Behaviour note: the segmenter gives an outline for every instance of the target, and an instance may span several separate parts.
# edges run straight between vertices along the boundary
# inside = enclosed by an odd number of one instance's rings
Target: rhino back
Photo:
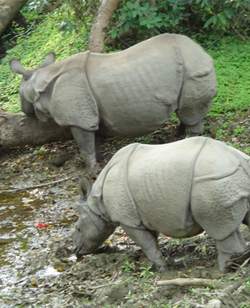
[[[177,109],[178,99],[182,83],[183,73],[183,68],[182,61],[172,35],[163,34],[145,41],[118,53],[102,55],[103,54],[91,54],[88,61],[87,72],[90,84],[98,103],[101,119],[104,124],[112,134],[123,135],[141,135],[154,130],[161,126],[170,117],[171,113]]]
[[[193,219],[190,208],[190,196],[192,184],[193,169],[196,158],[205,142],[205,138],[194,138],[170,144],[153,146],[151,145],[139,145],[126,162],[122,161],[116,166],[112,167],[112,173],[108,174],[105,183],[105,205],[111,215],[115,220],[125,224],[123,218],[119,213],[130,210],[131,206],[121,201],[120,192],[118,184],[121,180],[127,188],[128,193],[134,207],[134,216],[141,219],[142,225],[152,230],[157,230],[164,234],[175,237],[191,236],[200,232],[201,228]],[[138,228],[139,224],[133,226]],[[121,170],[125,171],[122,175]]]

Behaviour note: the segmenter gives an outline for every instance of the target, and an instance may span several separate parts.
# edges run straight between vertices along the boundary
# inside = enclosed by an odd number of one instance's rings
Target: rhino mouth
[[[83,253],[82,253],[80,248],[76,247],[75,247],[73,251],[73,252],[77,257],[78,258],[79,258],[85,254]]]
[[[83,256],[89,254],[93,254],[91,253],[95,254],[106,253],[110,250],[106,247],[99,247],[95,249],[89,250],[88,251],[84,250],[84,248],[75,247],[73,250],[73,253],[78,257],[76,258],[81,258]]]
[[[74,251],[73,249],[74,254],[77,254],[75,255],[79,256],[90,253],[84,246],[75,246]]]
[[[73,252],[78,258],[83,256],[84,255],[91,253],[91,252],[85,250],[84,248],[80,247],[75,247],[73,251]]]
[[[73,253],[78,257],[82,257],[81,256],[93,253],[98,253],[99,249],[98,247],[96,248],[97,247],[93,248],[90,248],[88,249],[84,247],[76,247],[73,249]]]

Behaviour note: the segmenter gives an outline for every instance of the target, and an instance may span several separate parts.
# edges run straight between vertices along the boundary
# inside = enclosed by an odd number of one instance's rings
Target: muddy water
[[[18,192],[16,193],[0,193],[0,218],[1,222],[0,235],[0,265],[10,264],[11,262],[8,256],[9,251],[14,248],[20,248],[24,249],[26,248],[30,233],[28,229],[33,227],[35,227],[34,216],[36,211],[45,201],[36,198],[36,191],[31,194],[27,192]],[[22,231],[27,229],[24,236]]]
[[[11,282],[15,282],[18,277],[18,266],[22,263],[20,257],[21,253],[30,249],[34,249],[39,246],[36,235],[39,231],[37,227],[37,223],[44,220],[45,214],[45,209],[49,206],[48,201],[43,196],[43,192],[36,189],[28,192],[26,191],[12,193],[6,192],[2,192],[0,195],[0,283],[4,286]]]

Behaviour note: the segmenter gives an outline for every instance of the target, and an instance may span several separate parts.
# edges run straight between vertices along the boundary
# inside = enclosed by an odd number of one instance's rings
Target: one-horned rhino
[[[191,237],[204,231],[216,241],[218,256],[219,269],[224,272],[230,263],[230,257],[237,253],[243,252],[245,248],[245,242],[239,230],[240,223],[244,223],[250,226],[250,157],[243,153],[221,142],[206,137],[192,137],[184,140],[162,145],[147,145],[135,143],[127,146],[118,151],[102,171],[92,187],[86,179],[83,184],[83,192],[78,204],[80,215],[73,235],[73,239],[77,254],[93,253],[114,230],[118,223],[125,231],[143,250],[147,257],[163,270],[165,269],[165,263],[162,255],[157,246],[157,234],[161,233],[174,238]]]
[[[99,54],[88,51],[74,55],[66,59],[54,63],[54,53],[49,54],[42,65],[33,71],[27,70],[16,60],[10,60],[10,67],[13,72],[23,76],[20,88],[21,104],[22,111],[28,114],[35,113],[38,119],[45,122],[52,117],[59,125],[69,126],[78,145],[82,156],[91,168],[96,164],[95,141],[95,132],[106,135],[133,137],[143,135],[154,131],[163,125],[170,117],[172,113],[176,112],[182,124],[194,135],[202,133],[203,129],[203,120],[209,109],[212,99],[216,94],[217,87],[214,67],[211,57],[197,44],[186,36],[174,34],[161,34],[122,51],[110,54]]]

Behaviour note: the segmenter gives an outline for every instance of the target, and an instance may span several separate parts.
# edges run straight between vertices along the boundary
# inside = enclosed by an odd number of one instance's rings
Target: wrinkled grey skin
[[[245,242],[239,230],[240,223],[244,223],[250,226],[250,157],[245,154],[222,143],[209,138],[201,137],[192,137],[184,140],[163,145],[154,145],[132,144],[125,147],[116,153],[100,174],[92,188],[86,179],[82,183],[83,192],[78,204],[80,215],[73,236],[77,254],[85,254],[94,252],[98,247],[114,230],[117,225],[121,225],[125,231],[143,250],[149,259],[163,270],[165,269],[165,263],[162,255],[157,246],[157,234],[161,233],[175,238],[190,237],[206,231],[217,243],[219,270],[225,271],[233,254],[244,252]]]
[[[123,51],[110,54],[99,54],[88,51],[74,55],[66,59],[55,63],[54,53],[49,54],[42,65],[33,71],[26,70],[19,61],[15,60],[10,61],[10,67],[13,72],[23,76],[20,90],[22,112],[29,114],[35,113],[38,119],[45,122],[52,118],[60,125],[69,126],[78,145],[82,156],[92,168],[96,163],[95,146],[95,132],[106,135],[133,137],[143,135],[154,131],[162,126],[170,117],[172,113],[176,112],[181,122],[192,135],[202,134],[203,130],[203,120],[209,109],[212,99],[216,94],[217,87],[212,58],[198,45],[186,36],[174,34],[163,34],[147,40]]]

